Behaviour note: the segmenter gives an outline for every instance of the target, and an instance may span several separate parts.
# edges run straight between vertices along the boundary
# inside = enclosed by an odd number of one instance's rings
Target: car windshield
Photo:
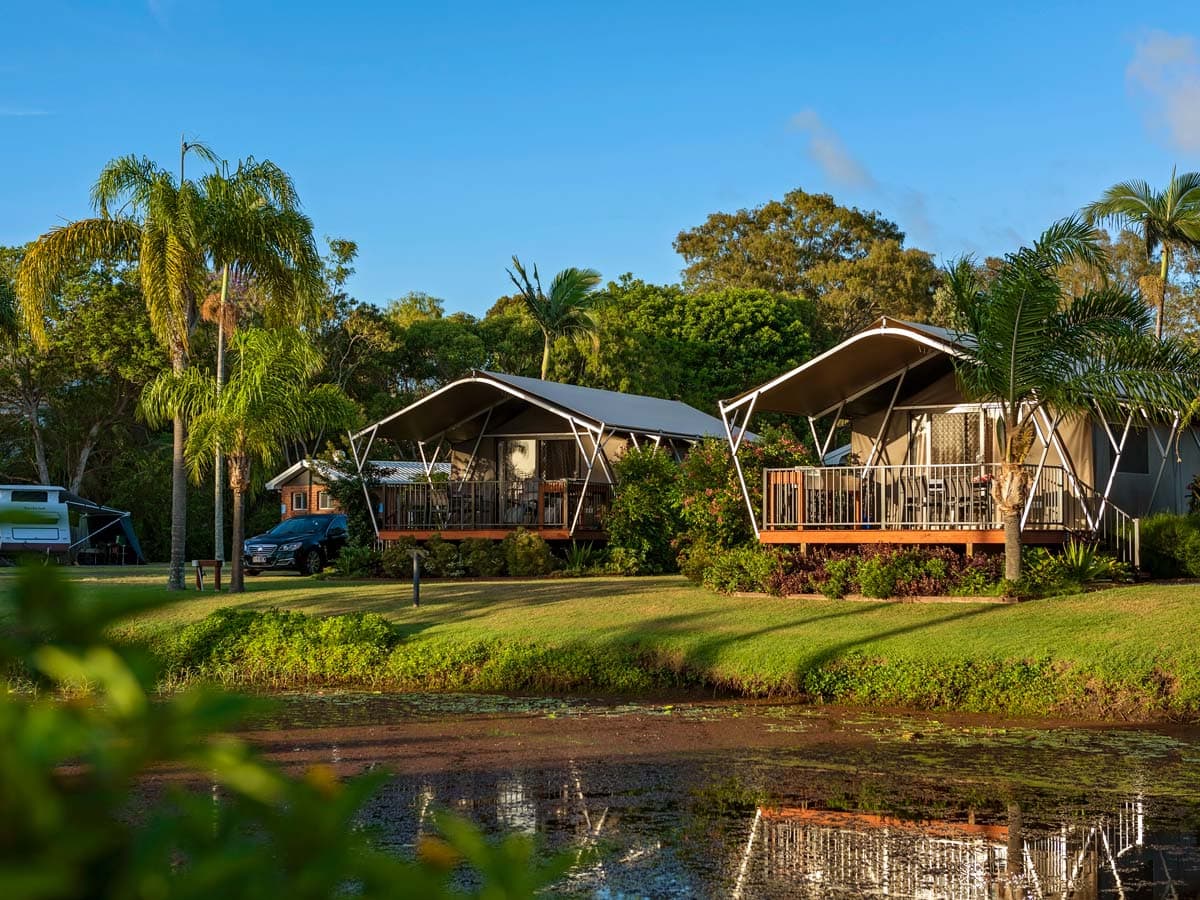
[[[318,516],[303,516],[287,519],[267,532],[267,536],[278,538],[296,537],[317,532],[323,530],[329,521],[328,517]]]

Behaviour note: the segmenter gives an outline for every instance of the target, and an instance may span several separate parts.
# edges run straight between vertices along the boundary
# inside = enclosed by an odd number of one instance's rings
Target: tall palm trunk
[[[245,526],[244,522],[245,500],[245,493],[249,486],[249,461],[245,456],[231,453],[228,457],[229,471],[229,481],[232,492],[232,562],[229,593],[240,593],[244,591],[244,579],[243,556],[241,549],[244,539]]]
[[[540,377],[543,381],[548,378],[551,348],[551,336],[549,331],[543,328],[544,339],[543,352],[541,364]]]
[[[225,475],[221,450],[218,445],[215,453],[214,470],[214,558],[224,561],[224,509]],[[229,277],[229,266],[223,266],[218,313],[218,329],[216,355],[216,392],[219,397],[226,379],[225,366],[225,311],[228,293]],[[240,552],[236,542],[232,549],[236,555]]]
[[[1004,579],[1014,581],[1021,577],[1021,512],[1025,510],[1025,500],[1030,489],[1030,476],[1025,467],[1025,455],[1028,449],[1028,424],[1023,431],[1014,415],[1010,420],[1007,415],[1004,424],[1003,456],[1000,465],[1000,477],[991,484],[991,495],[1004,528]]]
[[[992,486],[992,494],[1003,525],[1005,556],[1005,578],[1011,582],[1019,579],[1021,572],[1020,520],[1028,492],[1028,474],[1022,461],[1014,462],[1007,459],[1001,463],[999,476]]]
[[[173,419],[171,534],[170,561],[168,583],[168,590],[184,590],[184,572],[186,548],[187,498],[187,472],[185,454],[186,429],[182,416],[177,414]],[[187,363],[185,354],[181,347],[175,347],[172,354],[172,369],[177,374],[182,373]]]
[[[1157,286],[1157,309],[1155,333],[1157,338],[1161,340],[1163,332],[1165,305],[1165,299],[1168,281],[1170,261],[1170,251],[1165,242],[1162,247],[1161,256],[1159,284]]]

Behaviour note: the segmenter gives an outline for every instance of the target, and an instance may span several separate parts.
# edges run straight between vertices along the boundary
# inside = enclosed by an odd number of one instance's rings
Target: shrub
[[[477,577],[490,578],[504,575],[507,570],[505,549],[500,542],[481,538],[469,538],[462,541],[459,547],[461,563],[468,574]]]
[[[816,586],[819,592],[830,599],[840,599],[850,592],[855,570],[855,560],[848,558],[829,560],[824,566],[824,578],[816,582]]]
[[[546,541],[540,535],[518,527],[504,539],[503,543],[508,573],[513,576],[524,577],[548,574],[554,570],[556,562],[552,552]]]
[[[680,572],[691,581],[698,583],[703,583],[705,571],[711,564],[714,553],[720,552],[703,541],[694,541],[688,543],[679,553],[677,560]]]
[[[935,595],[984,595],[996,593],[1003,561],[1000,556],[983,554],[967,557],[949,548],[939,547],[919,548],[879,545],[865,548],[818,549],[806,555],[795,552],[783,558],[781,569],[772,578],[772,592],[786,595],[816,592],[831,598],[839,598],[854,592],[877,598]]]
[[[876,556],[859,561],[855,575],[860,591],[864,596],[881,599],[892,597],[896,593],[897,577],[897,567],[894,560],[883,556]]]
[[[703,582],[706,587],[722,593],[730,593],[748,591],[768,591],[773,583],[771,576],[780,567],[780,557],[777,551],[757,544],[749,544],[739,547],[713,553],[703,575]]]
[[[591,573],[602,565],[604,554],[591,541],[583,544],[574,541],[565,549],[564,560],[566,573],[575,576],[582,576]]]
[[[353,578],[370,578],[379,577],[382,573],[382,555],[372,547],[360,544],[350,543],[343,547],[339,554],[332,564],[333,571],[340,577]]]
[[[689,539],[705,543],[714,548],[731,548],[755,539],[745,501],[727,442],[721,439],[711,438],[696,444],[684,458],[679,470],[679,491],[681,516]],[[754,508],[761,508],[762,472],[764,468],[802,465],[812,462],[808,450],[787,429],[767,426],[758,434],[758,440],[742,442],[738,454]]]
[[[613,500],[605,517],[610,549],[620,552],[621,567],[628,574],[657,574],[673,570],[675,566],[674,542],[681,528],[677,483],[677,466],[667,453],[659,448],[649,446],[641,449],[631,448],[613,465],[617,481]]]
[[[1200,578],[1200,515],[1182,516],[1167,512],[1161,512],[1142,519],[1140,525],[1141,566],[1154,577],[1163,578],[1183,577],[1189,575]]]
[[[455,544],[445,540],[438,534],[434,534],[426,541],[424,548],[426,555],[422,561],[423,570],[432,577],[461,577],[465,571],[460,556],[459,547]]]
[[[409,552],[417,546],[416,539],[409,537],[403,537],[390,543],[381,553],[381,566],[383,574],[387,577],[396,579],[410,577],[412,570],[412,558]]]

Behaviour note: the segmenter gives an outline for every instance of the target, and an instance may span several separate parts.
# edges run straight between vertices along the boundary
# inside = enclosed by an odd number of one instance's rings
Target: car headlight
[[[288,552],[300,549],[303,545],[302,540],[281,545],[278,549],[282,552]]]

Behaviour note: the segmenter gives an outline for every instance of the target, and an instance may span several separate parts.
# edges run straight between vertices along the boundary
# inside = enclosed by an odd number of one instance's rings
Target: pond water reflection
[[[540,834],[549,850],[574,850],[580,862],[559,890],[578,896],[726,897],[1057,898],[1200,898],[1200,732],[1083,728],[1017,728],[1001,723],[751,704],[683,703],[653,706],[445,695],[440,697],[296,698],[257,725],[253,738],[284,764],[334,763],[346,773],[381,765],[396,773],[363,812],[363,823],[399,853],[410,853],[440,807],[454,810],[497,832],[516,830]]]

